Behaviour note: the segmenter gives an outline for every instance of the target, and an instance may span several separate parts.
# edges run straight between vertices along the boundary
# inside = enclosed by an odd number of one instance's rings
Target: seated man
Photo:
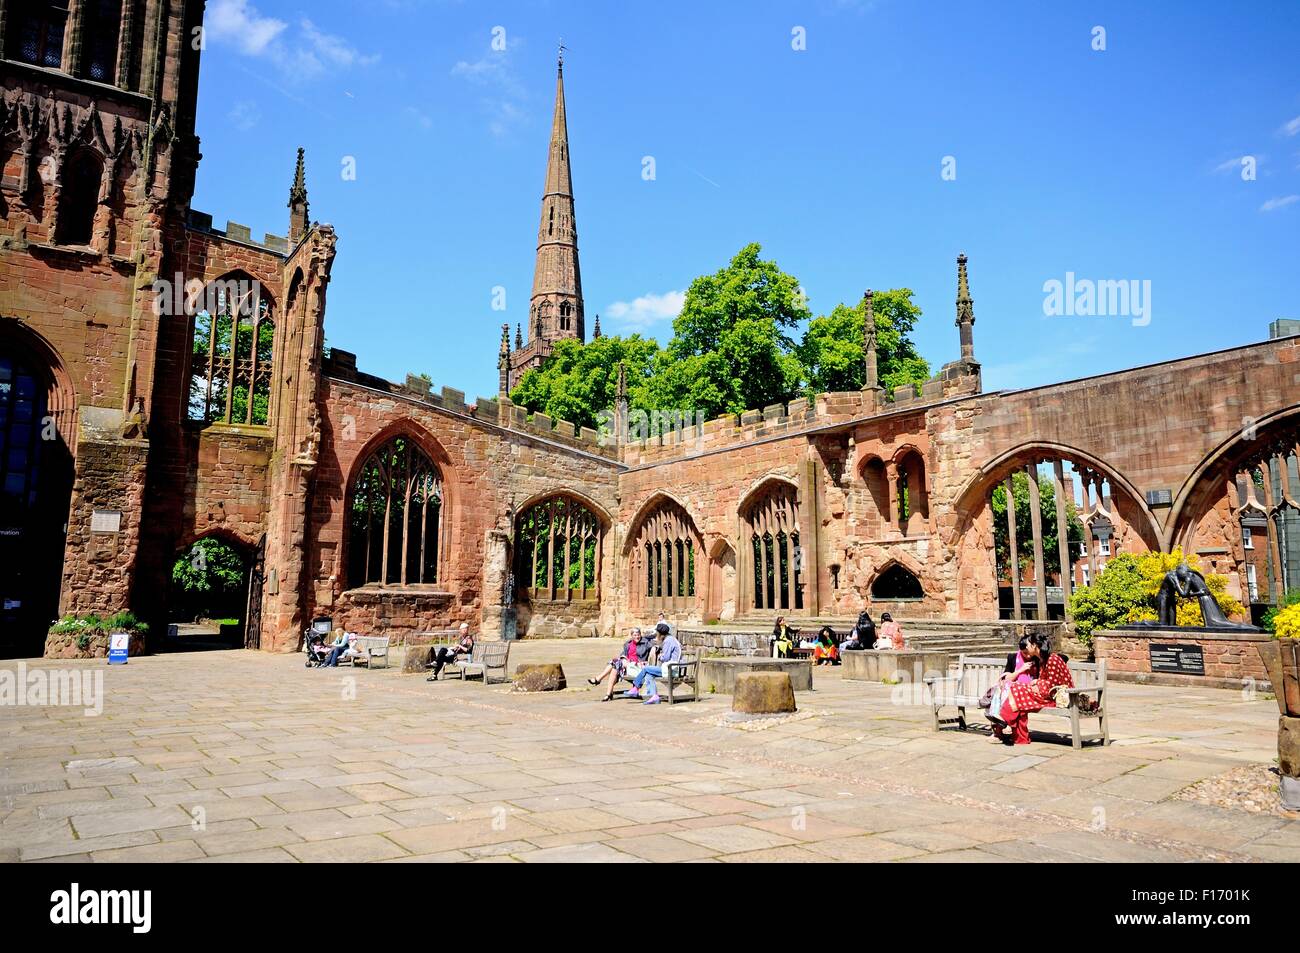
[[[453,646],[440,646],[434,655],[433,659],[428,665],[432,670],[432,674],[425,680],[432,682],[437,680],[442,669],[449,663],[463,657],[467,660],[472,653],[474,640],[470,634],[468,622],[462,622],[459,627],[459,639]]]
[[[655,659],[656,664],[643,667],[636,678],[632,689],[624,693],[624,697],[633,698],[641,697],[643,686],[648,682],[649,697],[645,699],[645,704],[658,704],[660,699],[655,678],[666,675],[669,663],[679,661],[681,657],[681,644],[671,633],[669,625],[665,622],[659,622],[656,627]]]

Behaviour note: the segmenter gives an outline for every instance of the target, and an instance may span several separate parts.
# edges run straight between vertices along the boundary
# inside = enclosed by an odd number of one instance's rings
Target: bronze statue
[[[1157,621],[1137,624],[1148,626],[1177,627],[1177,607],[1179,598],[1193,598],[1198,601],[1203,619],[1203,627],[1214,629],[1242,629],[1258,631],[1254,625],[1233,622],[1225,616],[1210,590],[1202,573],[1191,568],[1184,560],[1177,567],[1166,574],[1157,595]]]

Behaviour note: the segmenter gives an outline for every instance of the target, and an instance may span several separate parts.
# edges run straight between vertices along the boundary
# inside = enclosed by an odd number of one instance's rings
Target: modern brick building
[[[200,146],[194,132],[199,50],[184,41],[202,21],[202,2],[0,3],[3,177],[0,184],[0,559],[6,651],[35,652],[56,614],[132,610],[158,624],[168,618],[170,565],[197,539],[217,534],[249,557],[248,645],[290,651],[315,615],[360,631],[403,633],[469,622],[489,636],[598,633],[662,610],[682,620],[854,615],[865,602],[911,617],[995,618],[999,611],[990,494],[1015,471],[1039,466],[1086,491],[1117,552],[1183,546],[1246,591],[1243,519],[1271,524],[1300,494],[1294,465],[1300,417],[1300,336],[1045,387],[984,393],[974,343],[975,312],[964,255],[958,261],[954,359],[920,390],[884,394],[873,377],[874,341],[863,342],[868,387],[708,421],[647,439],[627,440],[625,403],[613,438],[510,405],[507,388],[560,338],[586,336],[561,74],[543,194],[528,344],[503,337],[497,394],[474,399],[416,376],[395,384],[364,373],[349,352],[323,353],[326,292],[336,252],[333,230],[310,222],[302,154],[291,180],[286,235],[256,238],[234,221],[222,229],[190,206]],[[1044,584],[1058,555],[1019,539]],[[1258,502],[1241,498],[1239,474],[1263,473]],[[1285,566],[1276,533],[1259,540]],[[1272,572],[1274,594],[1297,583]]]

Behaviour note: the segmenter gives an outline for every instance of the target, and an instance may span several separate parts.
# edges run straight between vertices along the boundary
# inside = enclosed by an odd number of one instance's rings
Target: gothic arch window
[[[699,537],[693,522],[683,507],[671,500],[664,499],[645,516],[635,534],[629,550],[629,595],[632,606],[639,610],[688,610],[694,607],[696,591],[696,553],[699,547]]]
[[[118,49],[118,36],[121,19],[121,0],[92,0],[88,5],[83,33],[86,50],[84,54],[83,73],[89,79],[103,83],[114,83]]]
[[[741,514],[749,547],[751,565],[752,607],[758,610],[798,610],[803,608],[803,554],[795,487],[783,482],[773,481],[745,505]]]
[[[7,57],[38,66],[58,69],[62,67],[62,51],[68,12],[68,0],[31,0],[13,5],[9,13]]]
[[[924,592],[920,582],[914,574],[900,564],[894,563],[877,576],[871,587],[871,595],[873,599],[885,601],[915,600],[924,598]]]
[[[208,423],[217,421],[249,425],[268,425],[275,337],[270,301],[263,293],[259,282],[242,273],[233,273],[208,285],[195,318],[192,348],[188,419]]]
[[[900,527],[906,532],[920,528],[928,517],[928,501],[925,485],[925,466],[923,458],[917,451],[909,449],[898,458],[896,465],[897,473],[896,504]],[[913,516],[917,522],[913,525]]]
[[[560,318],[560,329],[566,331],[571,329],[572,304],[566,301],[560,304],[559,312]]]
[[[523,511],[516,519],[516,584],[527,590],[532,600],[564,600],[596,598],[599,594],[599,576],[603,538],[603,524],[599,517],[580,502],[568,496],[559,495],[539,502]]]
[[[437,583],[443,494],[442,474],[436,465],[408,436],[398,436],[387,441],[365,458],[350,489],[348,508],[348,585],[355,587],[371,584],[400,586]]]
[[[98,204],[103,165],[99,158],[88,149],[82,149],[65,159],[62,173],[57,228],[57,243],[67,245],[89,245],[92,239],[94,223]]]

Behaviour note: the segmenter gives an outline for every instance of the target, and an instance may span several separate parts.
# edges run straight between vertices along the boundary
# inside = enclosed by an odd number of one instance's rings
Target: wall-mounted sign
[[[116,533],[120,531],[122,511],[96,509],[92,512],[91,533]]]
[[[1167,506],[1172,504],[1172,491],[1168,489],[1160,489],[1146,491],[1145,497],[1148,505],[1155,506]]]
[[[109,635],[110,641],[108,659],[108,664],[127,664],[129,651],[129,634],[125,632],[116,632]]]
[[[1203,676],[1205,673],[1203,651],[1201,645],[1173,644],[1164,644],[1151,642],[1149,646],[1150,665],[1152,672],[1162,672]]]

